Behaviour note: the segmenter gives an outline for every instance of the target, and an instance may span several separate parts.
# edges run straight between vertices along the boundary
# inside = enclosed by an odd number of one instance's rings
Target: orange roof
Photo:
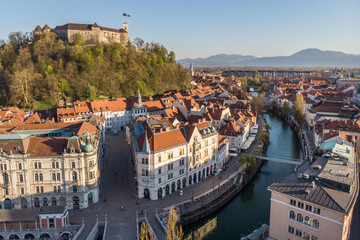
[[[89,113],[91,112],[90,106],[90,102],[86,101],[76,101],[78,102],[74,102],[74,109],[76,114]]]
[[[109,111],[114,111],[112,112],[119,111],[125,111],[127,106],[127,102],[126,98],[117,98],[119,99],[105,100],[96,100],[90,103],[91,105],[91,107],[94,112]]]
[[[151,150],[156,151],[162,150],[167,148],[186,143],[187,141],[184,135],[182,130],[178,129],[168,131],[164,132],[155,134],[149,139],[150,145]]]
[[[37,156],[58,156],[62,154],[64,150],[67,146],[67,143],[69,138],[65,137],[32,137],[34,136],[30,137],[30,142],[27,153],[31,155],[32,157]]]
[[[142,104],[147,106],[148,107],[147,110],[149,112],[164,110],[164,106],[162,104],[160,100],[155,100],[157,101],[153,101],[143,102]],[[137,105],[136,103],[135,106]]]
[[[24,123],[31,124],[37,123],[41,123],[41,120],[38,114],[36,113],[32,115],[30,117],[24,121]]]
[[[73,118],[77,116],[75,112],[74,108],[57,108],[57,116],[58,120],[61,119],[69,118]]]

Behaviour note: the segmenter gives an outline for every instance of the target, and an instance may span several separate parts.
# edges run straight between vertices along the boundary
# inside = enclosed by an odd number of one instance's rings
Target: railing
[[[83,225],[81,227],[72,239],[75,240],[77,240],[79,236],[82,232],[85,226],[85,224],[81,224]]]

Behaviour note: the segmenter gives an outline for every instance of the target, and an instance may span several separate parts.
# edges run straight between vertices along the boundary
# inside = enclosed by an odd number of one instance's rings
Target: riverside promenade
[[[106,214],[108,222],[108,226],[107,239],[136,239],[136,215],[146,215],[148,219],[159,239],[163,239],[164,235],[160,225],[155,218],[156,211],[161,212],[168,210],[172,206],[176,206],[182,203],[194,201],[194,207],[197,203],[201,208],[201,202],[195,200],[207,196],[211,192],[220,188],[235,176],[244,171],[244,167],[240,166],[237,160],[239,156],[230,159],[226,165],[226,171],[222,171],[219,176],[211,176],[197,183],[183,189],[183,195],[180,197],[179,190],[161,199],[154,201],[146,199],[138,199],[136,196],[136,185],[134,168],[131,159],[129,146],[126,142],[125,137],[125,132],[122,132],[117,136],[106,135],[106,149],[104,158],[101,163],[101,168],[100,201],[86,209],[70,211],[70,221],[74,224],[80,224],[83,217],[86,226],[78,239],[85,239],[92,229],[96,222],[96,218],[98,215],[99,221],[103,221]],[[252,152],[258,141],[254,141],[247,152]],[[263,123],[262,118],[259,122],[259,134],[262,128]],[[121,209],[122,205],[124,208],[123,212]]]

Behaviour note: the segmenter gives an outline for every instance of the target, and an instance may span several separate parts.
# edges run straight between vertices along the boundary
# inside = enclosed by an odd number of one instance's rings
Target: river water
[[[285,175],[296,166],[288,164],[264,161],[262,168],[252,182],[245,188],[226,206],[205,219],[184,228],[185,240],[220,240],[238,240],[242,237],[250,233],[264,223],[269,224],[270,206],[270,193],[267,189],[268,186]],[[277,116],[273,115],[265,115],[267,122],[271,127],[270,134],[270,143],[267,153],[268,156],[276,156],[297,159],[302,159],[302,151],[298,140],[295,134],[289,126]]]

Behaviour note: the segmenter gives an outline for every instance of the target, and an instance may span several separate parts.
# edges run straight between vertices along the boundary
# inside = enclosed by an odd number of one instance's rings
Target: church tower
[[[189,74],[192,76],[194,76],[194,71],[192,62],[190,60]]]

